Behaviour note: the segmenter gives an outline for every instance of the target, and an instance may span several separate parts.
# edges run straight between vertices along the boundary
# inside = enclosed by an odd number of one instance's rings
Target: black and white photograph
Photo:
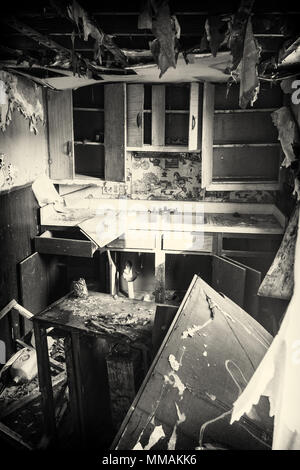
[[[159,464],[200,465],[217,456],[237,455],[237,451],[300,451],[300,103],[300,4],[287,0],[200,0],[32,0],[20,2],[4,2],[0,18],[0,454],[22,462],[59,455],[70,464],[78,452],[100,465],[120,465],[130,468]]]

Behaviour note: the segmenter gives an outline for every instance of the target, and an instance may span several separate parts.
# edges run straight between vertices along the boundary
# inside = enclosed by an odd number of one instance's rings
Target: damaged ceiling
[[[194,1],[138,0],[127,3],[113,0],[97,3],[90,0],[43,0],[16,7],[16,3],[1,18],[0,64],[2,68],[29,76],[37,82],[57,89],[72,88],[101,81],[170,82],[209,80],[214,82],[240,79],[243,75],[250,78],[244,81],[240,104],[242,108],[255,98],[259,79],[272,80],[299,74],[299,42],[297,28],[300,16],[291,2],[281,3],[249,0],[220,2],[202,2],[196,5]]]

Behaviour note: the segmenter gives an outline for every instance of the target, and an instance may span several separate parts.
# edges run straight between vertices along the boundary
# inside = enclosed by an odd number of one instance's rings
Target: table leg
[[[37,360],[38,370],[39,386],[41,394],[41,401],[44,418],[45,432],[46,436],[52,444],[57,440],[56,427],[54,408],[53,391],[52,386],[51,373],[48,353],[47,334],[46,328],[40,326],[37,322],[33,320],[34,331],[36,347]]]

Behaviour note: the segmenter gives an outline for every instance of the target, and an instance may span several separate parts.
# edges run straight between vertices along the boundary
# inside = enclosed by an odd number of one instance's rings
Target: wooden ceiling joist
[[[123,66],[127,66],[127,59],[121,50],[113,41],[111,36],[103,32],[98,26],[87,11],[82,8],[78,2],[76,2],[72,5],[70,4],[67,9],[67,13],[64,13],[65,10],[59,10],[59,15],[63,14],[67,19],[72,21],[78,28],[79,18],[81,18],[83,25],[83,29],[84,39],[87,40],[89,35],[94,39],[97,46],[102,47],[109,51],[113,56],[116,62]],[[55,8],[56,2],[52,2],[52,4]],[[84,29],[86,24],[86,30]]]
[[[21,22],[13,17],[5,18],[4,22],[12,28],[19,32],[23,35],[28,37],[43,46],[67,57],[71,57],[72,54],[70,50],[62,46],[54,41],[48,37],[36,31],[29,26]]]
[[[15,49],[2,45],[0,45],[0,51],[3,53],[13,57],[18,57],[16,58],[20,59],[24,58],[24,61],[32,62],[32,63],[36,60],[28,54],[28,53],[21,50]]]
[[[14,17],[10,17],[5,19],[5,24],[16,30],[24,36],[28,37],[42,46],[47,48],[57,53],[67,59],[72,60],[72,51],[57,43],[51,39],[49,37],[38,32],[29,26],[21,22]],[[97,72],[103,73],[114,70],[121,72],[124,70],[122,69],[117,69],[110,67],[106,67],[102,65],[96,65],[90,63],[89,59],[84,58],[85,63],[88,69]],[[124,55],[124,56],[126,60],[126,56]]]

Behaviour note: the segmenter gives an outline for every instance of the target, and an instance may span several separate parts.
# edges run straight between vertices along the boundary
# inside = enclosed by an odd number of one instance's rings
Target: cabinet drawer
[[[64,234],[47,231],[40,236],[34,237],[34,242],[35,250],[39,253],[45,254],[62,255],[84,257],[92,258],[94,253],[97,249],[97,245],[91,241],[87,239],[79,232],[75,234],[73,232],[69,238]]]
[[[124,248],[133,249],[155,249],[155,233],[150,231],[144,230],[129,230],[113,241],[106,246],[110,249],[120,249]]]
[[[212,252],[213,244],[213,235],[202,232],[168,232],[163,235],[163,249],[168,250],[193,251],[197,251]]]

